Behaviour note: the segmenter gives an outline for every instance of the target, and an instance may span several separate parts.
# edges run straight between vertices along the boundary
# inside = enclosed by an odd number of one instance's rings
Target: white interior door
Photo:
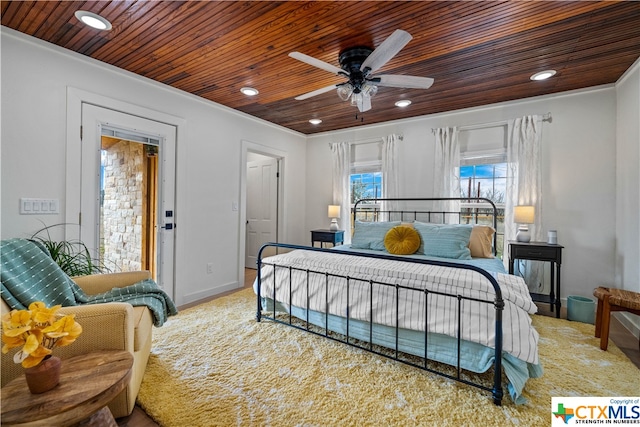
[[[246,220],[245,267],[256,269],[258,251],[263,244],[277,241],[278,207],[278,159],[265,157],[264,159],[247,162],[246,199]]]
[[[90,250],[94,251],[94,256],[99,257],[101,166],[101,139],[104,128],[117,129],[129,134],[149,136],[158,142],[158,165],[157,182],[158,192],[155,225],[156,258],[155,263],[156,267],[155,276],[157,282],[171,297],[175,299],[174,278],[174,260],[175,222],[176,218],[175,203],[176,129],[174,126],[90,104],[82,103],[81,177],[80,214],[80,238]]]

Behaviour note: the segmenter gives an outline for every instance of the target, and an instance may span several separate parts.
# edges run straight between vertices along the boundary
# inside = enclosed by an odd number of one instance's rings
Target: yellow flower
[[[45,334],[47,338],[56,339],[54,346],[65,346],[70,344],[75,341],[82,331],[82,327],[76,322],[75,323],[74,315],[67,315],[57,321],[50,326],[41,331]]]
[[[2,340],[4,344],[1,351],[6,354],[10,349],[22,347],[14,356],[14,362],[19,363],[26,368],[38,365],[46,356],[51,354],[54,347],[59,346],[65,346],[73,343],[82,332],[82,327],[75,320],[75,315],[67,315],[60,317],[56,312],[62,307],[58,305],[48,308],[41,301],[30,304],[28,310],[13,310],[2,317],[2,325],[3,329]]]
[[[26,368],[37,366],[45,357],[45,356],[50,355],[52,351],[40,345],[30,354],[21,362],[22,366]]]
[[[4,354],[8,353],[10,349],[14,348],[19,347],[25,344],[25,339],[21,336],[14,337],[8,336],[3,334],[2,339],[3,340],[4,344],[2,348],[2,353]]]
[[[31,317],[36,324],[50,324],[54,322],[56,317],[55,314],[61,307],[61,305],[57,305],[50,308],[47,308],[45,304],[41,302],[35,302],[30,304],[28,308],[31,313]]]
[[[3,332],[3,336],[5,335],[9,337],[16,337],[30,330],[32,321],[30,312],[23,310],[14,310],[2,316]]]

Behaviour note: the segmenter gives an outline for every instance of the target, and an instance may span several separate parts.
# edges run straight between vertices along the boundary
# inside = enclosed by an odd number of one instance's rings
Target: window
[[[382,174],[381,170],[376,172],[354,173],[350,174],[350,187],[351,203],[353,204],[360,199],[371,198],[382,198]]]
[[[507,166],[505,162],[499,163],[463,165],[460,168],[461,197],[483,197],[492,200],[494,203],[504,205],[506,192],[506,174]]]
[[[506,162],[496,163],[465,165],[460,167],[461,197],[465,198],[470,197],[482,197],[493,201],[497,208],[496,231],[497,256],[501,259],[503,254],[504,232],[504,212],[506,189]],[[492,225],[492,207],[488,206],[484,207],[479,207],[477,203],[463,204],[461,206],[463,214],[463,222],[474,224]]]
[[[504,212],[506,193],[507,170],[506,155],[506,135],[504,127],[496,127],[492,128],[478,129],[461,132],[460,137],[460,197],[466,198],[473,197],[481,197],[489,199],[496,205],[498,214],[497,221],[497,247],[498,257],[502,258],[504,235]],[[463,221],[475,224],[492,225],[491,207],[475,203],[463,204]]]
[[[382,174],[381,143],[377,142],[352,145],[351,150],[350,193],[350,199],[352,208],[357,201],[364,198],[371,199],[380,198],[384,197],[382,186],[383,178]],[[368,221],[375,220],[380,209],[380,205],[376,203],[363,203],[358,205],[358,219]]]

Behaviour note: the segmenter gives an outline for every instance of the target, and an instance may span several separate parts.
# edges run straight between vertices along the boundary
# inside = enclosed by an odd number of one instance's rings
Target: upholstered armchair
[[[146,306],[134,307],[130,303],[110,302],[111,303],[80,305],[61,308],[60,313],[64,314],[75,313],[76,321],[83,327],[83,333],[72,345],[55,348],[55,355],[63,359],[90,352],[104,350],[127,350],[135,357],[130,384],[108,405],[115,418],[126,416],[132,412],[149,356],[151,345],[153,319],[150,311]],[[72,278],[89,296],[109,291],[115,287],[124,287],[151,277],[148,271],[101,274]],[[2,386],[23,373],[22,365],[13,363],[14,350],[6,354],[2,354],[1,378]],[[11,310],[3,299],[1,309],[2,314]]]

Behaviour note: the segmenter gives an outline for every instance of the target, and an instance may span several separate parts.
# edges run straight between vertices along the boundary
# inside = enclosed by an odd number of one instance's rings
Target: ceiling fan
[[[323,93],[336,89],[339,97],[344,101],[351,100],[351,105],[357,106],[360,112],[371,110],[371,98],[378,92],[378,86],[405,88],[427,89],[433,84],[434,79],[425,77],[385,74],[374,75],[373,73],[379,69],[398,53],[413,37],[407,32],[397,29],[381,44],[374,50],[368,47],[359,46],[346,49],[340,53],[339,58],[340,68],[328,63],[299,52],[290,52],[289,56],[305,63],[341,76],[349,78],[347,82],[332,85],[306,93],[295,98],[297,100],[304,100]]]

